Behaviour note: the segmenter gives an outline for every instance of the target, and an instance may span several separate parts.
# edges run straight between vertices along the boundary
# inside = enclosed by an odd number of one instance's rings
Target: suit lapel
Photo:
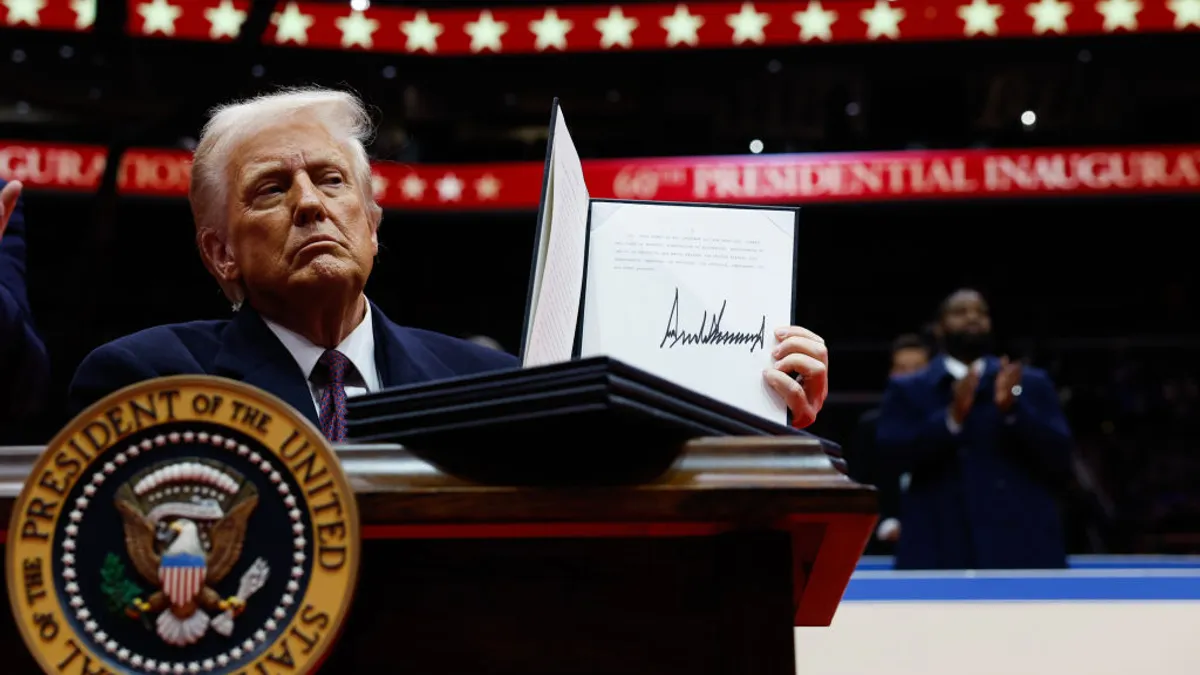
[[[257,313],[249,307],[243,307],[232,320],[224,333],[221,347],[214,362],[214,374],[239,380],[278,396],[319,427],[319,421],[307,380],[291,355]]]
[[[953,398],[953,386],[955,379],[946,367],[943,354],[937,354],[932,360],[924,372],[925,385],[936,406],[947,406]]]
[[[931,360],[924,373],[925,378],[934,389],[943,389],[948,382],[953,380],[952,376],[946,368],[943,355],[938,354]]]
[[[430,375],[411,358],[411,349],[402,338],[398,327],[391,323],[378,306],[372,303],[376,364],[380,374],[382,387],[387,388],[432,379]]]

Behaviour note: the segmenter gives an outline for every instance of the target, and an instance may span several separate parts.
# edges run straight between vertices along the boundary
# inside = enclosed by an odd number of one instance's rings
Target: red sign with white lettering
[[[1157,147],[923,151],[629,159],[584,161],[591,197],[668,201],[785,204],[977,197],[1023,197],[1039,195],[1132,194],[1200,192],[1200,146],[1163,146]],[[451,165],[408,165],[379,161],[374,164],[374,189],[381,205],[390,209],[451,210],[534,209],[540,197],[543,167],[540,162]],[[90,191],[98,187],[106,164],[104,148],[0,141],[0,177],[21,180],[32,189],[43,188]],[[190,177],[191,153],[172,150],[136,149],[123,154],[118,185],[123,194],[186,197]]]

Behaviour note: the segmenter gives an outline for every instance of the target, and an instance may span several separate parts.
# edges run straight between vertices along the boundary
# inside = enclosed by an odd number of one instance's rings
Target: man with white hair
[[[217,108],[204,129],[194,155],[190,195],[198,246],[205,265],[237,311],[231,320],[193,322],[155,327],[119,339],[95,350],[80,364],[68,393],[72,414],[116,389],[142,380],[176,374],[212,374],[238,379],[273,393],[310,417],[332,442],[346,439],[345,398],[389,387],[520,366],[515,356],[459,339],[392,323],[363,293],[378,249],[377,235],[382,213],[373,196],[370,164],[364,145],[373,130],[363,104],[351,94],[328,89],[289,90]],[[778,345],[779,370],[766,376],[787,399],[799,426],[811,424],[827,393],[824,342],[804,329],[790,326]],[[784,372],[803,373],[803,386]]]

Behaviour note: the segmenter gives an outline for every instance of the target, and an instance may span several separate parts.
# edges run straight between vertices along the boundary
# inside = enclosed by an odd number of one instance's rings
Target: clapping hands
[[[1023,375],[1023,364],[1019,362],[1011,362],[1008,357],[1003,357],[995,379],[993,392],[994,402],[1001,413],[1008,413],[1015,402]],[[979,374],[975,368],[971,368],[967,375],[954,384],[953,397],[950,408],[951,417],[956,424],[963,424],[973,405],[979,383]]]

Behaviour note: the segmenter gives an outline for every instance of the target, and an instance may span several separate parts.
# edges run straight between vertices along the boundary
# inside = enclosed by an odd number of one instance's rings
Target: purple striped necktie
[[[339,442],[345,440],[347,415],[345,383],[348,372],[353,366],[345,355],[335,350],[326,350],[313,370],[313,377],[317,384],[323,388],[320,400],[320,412],[319,417],[322,433],[330,442]]]

